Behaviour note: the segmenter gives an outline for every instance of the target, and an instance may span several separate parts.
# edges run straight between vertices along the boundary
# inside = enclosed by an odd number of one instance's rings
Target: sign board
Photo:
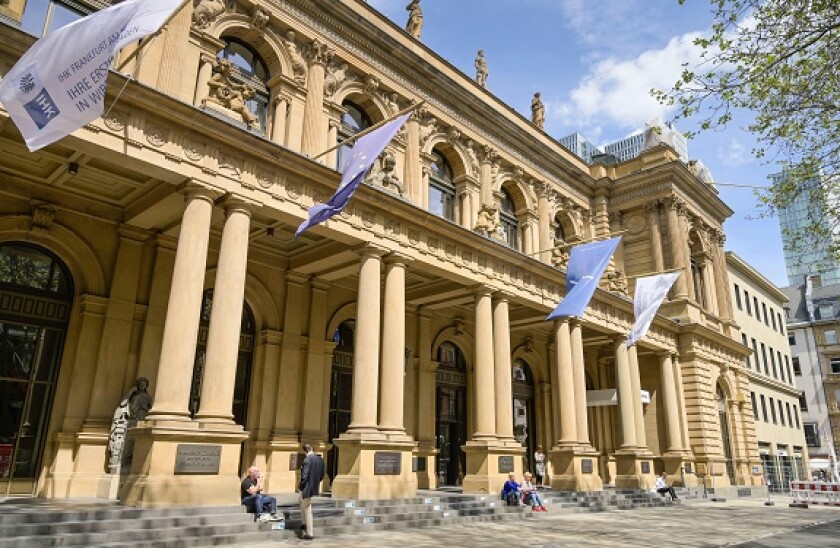
[[[646,390],[641,390],[641,400],[643,404],[647,404],[651,403],[650,392]]]
[[[378,451],[374,453],[374,475],[401,475],[401,468],[402,454],[398,452],[384,452]]]
[[[588,407],[594,407],[618,405],[618,395],[616,389],[602,389],[598,390],[586,390],[586,401]],[[650,404],[650,392],[646,390],[640,390],[640,397],[643,404]]]
[[[581,468],[583,474],[593,474],[593,459],[586,458],[581,460]]]
[[[514,456],[498,456],[498,465],[499,473],[510,473],[514,471]]]
[[[650,462],[648,461],[643,461],[639,464],[641,464],[641,471],[643,474],[647,474],[651,473],[651,469]]]
[[[739,488],[737,492],[738,497],[750,497],[752,493],[752,490],[748,488]]]
[[[755,465],[753,466],[752,467],[752,474],[760,474],[761,472],[761,466]]]
[[[213,475],[219,472],[222,445],[206,445],[178,444],[176,452],[176,457],[174,473],[183,475],[188,474],[199,474]]]
[[[291,453],[289,456],[289,470],[292,471],[298,470],[301,466],[302,462],[306,455],[303,453]]]

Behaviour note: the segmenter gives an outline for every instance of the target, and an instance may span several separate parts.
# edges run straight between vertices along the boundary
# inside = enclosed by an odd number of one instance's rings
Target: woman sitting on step
[[[524,475],[524,481],[521,487],[523,495],[523,499],[526,503],[531,505],[533,511],[538,512],[545,512],[546,509],[541,497],[538,492],[538,487],[531,482],[532,476],[530,472],[526,472]]]

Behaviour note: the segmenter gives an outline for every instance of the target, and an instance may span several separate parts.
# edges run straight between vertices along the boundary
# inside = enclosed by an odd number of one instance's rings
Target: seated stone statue
[[[499,224],[496,215],[498,209],[491,205],[484,203],[478,213],[476,223],[474,227],[474,231],[488,236],[495,234]]]

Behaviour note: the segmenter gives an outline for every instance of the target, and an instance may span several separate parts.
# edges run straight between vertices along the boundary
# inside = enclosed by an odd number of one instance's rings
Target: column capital
[[[660,206],[662,201],[661,199],[655,199],[651,201],[646,203],[645,203],[644,207],[647,213],[651,215],[659,213]]]
[[[492,293],[492,297],[494,301],[499,302],[509,302],[511,296],[506,291],[502,290],[497,290]]]
[[[392,251],[388,248],[371,243],[366,243],[352,249],[361,257],[372,256],[382,257]]]
[[[118,233],[121,239],[131,240],[142,244],[148,241],[153,236],[148,230],[125,224],[121,224],[118,228]]]
[[[243,213],[251,217],[253,212],[260,204],[254,200],[231,193],[228,193],[217,202],[225,211],[227,216],[235,212]]]
[[[334,54],[334,50],[327,44],[315,38],[311,43],[306,45],[303,52],[309,65],[320,65],[325,66],[332,58]]]
[[[205,185],[194,180],[191,180],[178,186],[178,192],[183,193],[188,200],[199,199],[210,202],[212,205],[221,196],[225,193],[222,191]]]
[[[482,284],[474,286],[471,289],[473,293],[476,297],[491,296],[495,293],[499,291],[499,289],[494,287]]]
[[[407,254],[403,252],[399,251],[393,251],[384,256],[383,260],[386,265],[400,265],[407,266],[413,262],[414,258]]]

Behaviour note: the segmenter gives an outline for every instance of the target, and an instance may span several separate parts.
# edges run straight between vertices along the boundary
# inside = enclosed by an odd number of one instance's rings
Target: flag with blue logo
[[[626,343],[628,347],[635,343],[646,335],[655,316],[662,302],[675,281],[679,277],[680,271],[637,278],[634,297],[634,310],[635,320],[630,332]]]
[[[572,248],[567,269],[567,285],[566,294],[560,303],[545,320],[547,321],[562,317],[582,317],[617,246],[622,237],[617,237],[612,239],[593,242],[576,246]]]
[[[130,43],[156,32],[182,4],[182,0],[127,0],[73,22],[38,40],[4,76],[0,84],[0,100],[21,133],[30,151],[35,151],[60,139],[101,116],[104,111],[107,78],[112,60],[119,50]]]
[[[296,237],[310,227],[323,222],[342,211],[347,204],[375,161],[385,149],[412,113],[407,113],[360,138],[353,147],[351,156],[345,164],[339,186],[336,192],[326,204],[316,204],[308,209],[308,219],[301,223],[296,232]]]

